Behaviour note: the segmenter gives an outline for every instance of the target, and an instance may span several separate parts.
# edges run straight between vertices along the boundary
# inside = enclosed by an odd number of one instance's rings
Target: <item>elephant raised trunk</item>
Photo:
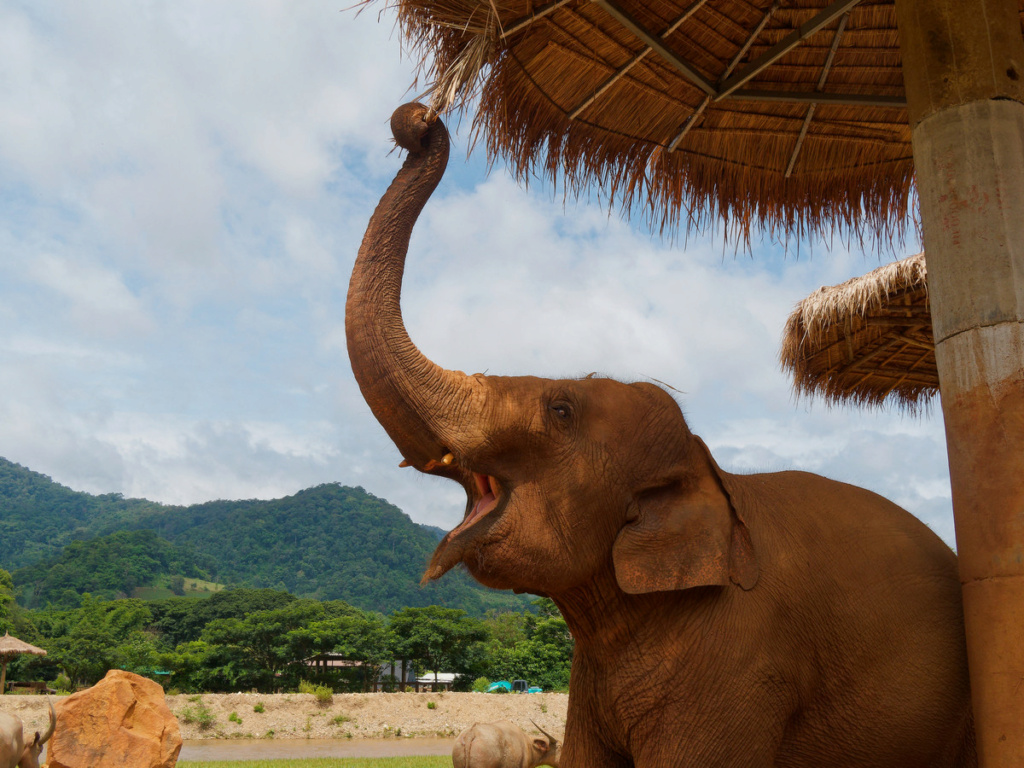
[[[395,112],[390,122],[396,142],[410,154],[375,210],[361,244],[349,286],[346,309],[346,336],[352,368],[366,402],[401,452],[406,461],[420,469],[457,477],[455,469],[448,467],[457,436],[452,415],[462,412],[470,390],[466,374],[442,369],[423,355],[410,339],[401,316],[400,295],[406,255],[413,226],[444,172],[449,154],[449,136],[441,120],[431,119],[426,106],[406,103]]]

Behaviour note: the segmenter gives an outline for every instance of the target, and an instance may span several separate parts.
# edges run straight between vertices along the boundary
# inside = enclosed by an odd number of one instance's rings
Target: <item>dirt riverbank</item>
[[[529,732],[534,730],[531,720],[551,734],[560,737],[564,731],[568,698],[566,694],[395,693],[337,694],[329,704],[322,705],[310,694],[204,694],[197,701],[190,695],[167,696],[167,704],[176,716],[184,739],[308,739],[452,737],[473,723],[506,719],[518,724]],[[44,730],[47,724],[46,698],[39,696],[0,696],[0,711],[10,712],[22,718],[29,731]],[[201,714],[201,705],[213,719],[204,729],[197,720]],[[63,697],[53,696],[55,703]]]

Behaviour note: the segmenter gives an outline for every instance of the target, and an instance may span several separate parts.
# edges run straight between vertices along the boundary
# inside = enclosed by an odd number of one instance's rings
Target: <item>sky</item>
[[[186,504],[218,499],[278,498],[327,481],[360,487],[399,506],[418,522],[451,529],[463,516],[465,496],[456,484],[397,467],[401,457],[365,406],[351,373],[344,342],[344,303],[351,266],[371,211],[401,163],[387,123],[394,108],[415,96],[416,61],[403,48],[393,13],[380,3],[358,14],[343,0],[0,1],[0,455],[77,490]],[[675,388],[692,430],[703,437],[724,469],[740,472],[804,469],[875,490],[910,510],[953,545],[952,513],[940,408],[916,417],[894,411],[828,407],[821,401],[796,398],[776,359],[785,319],[798,301],[817,288],[864,273],[893,257],[834,244],[804,243],[798,253],[756,238],[747,254],[710,232],[667,242],[593,200],[569,201],[541,179],[524,189],[509,177],[500,159],[489,172],[480,151],[468,157],[470,115],[455,124],[450,169],[414,230],[402,302],[411,337],[426,354],[446,368],[570,378],[596,372],[625,380],[657,379]],[[919,250],[911,241],[896,256]]]

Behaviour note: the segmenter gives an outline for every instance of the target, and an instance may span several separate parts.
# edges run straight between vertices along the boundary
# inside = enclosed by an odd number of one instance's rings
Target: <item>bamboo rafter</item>
[[[841,17],[836,31],[833,37],[833,41],[816,88],[819,93],[823,90],[837,50],[849,18],[849,11]],[[815,111],[817,107],[817,102],[810,104],[785,173],[786,178],[790,178],[801,148],[808,132]]]

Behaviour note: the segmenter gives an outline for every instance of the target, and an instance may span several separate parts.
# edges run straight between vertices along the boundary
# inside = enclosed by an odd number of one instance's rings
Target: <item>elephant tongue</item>
[[[482,495],[467,518],[455,529],[454,533],[468,527],[481,518],[497,506],[498,498],[498,490],[496,481],[493,477],[475,474],[477,485]]]

